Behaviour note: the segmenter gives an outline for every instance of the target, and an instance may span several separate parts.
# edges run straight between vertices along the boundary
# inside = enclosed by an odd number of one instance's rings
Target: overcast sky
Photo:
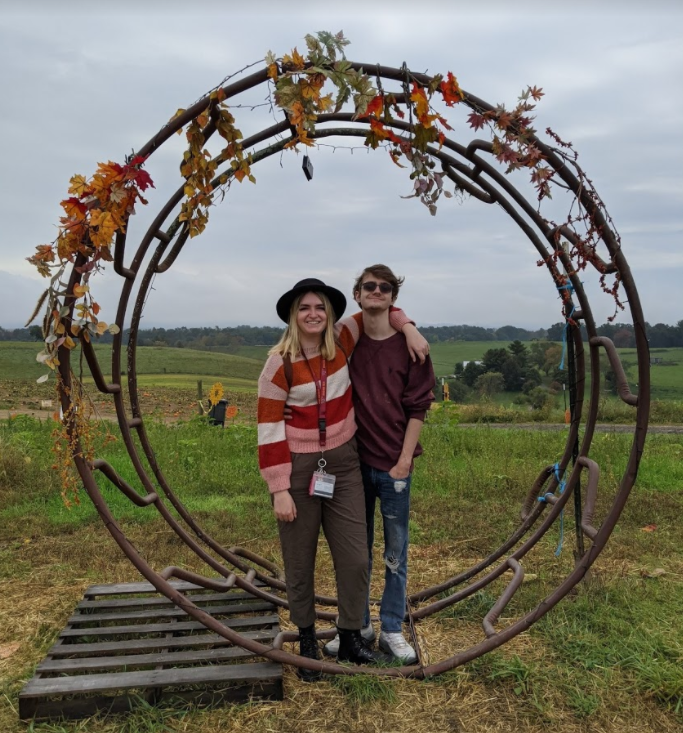
[[[683,3],[677,2],[447,2],[239,3],[248,10],[232,10],[238,3],[209,1],[189,6],[174,2],[108,3],[106,13],[85,2],[0,2],[0,145],[0,327],[21,327],[41,290],[42,280],[25,261],[37,245],[53,240],[71,175],[93,173],[98,161],[117,160],[143,145],[181,107],[186,107],[228,75],[274,51],[277,56],[305,48],[304,35],[321,30],[345,31],[348,59],[435,73],[453,71],[463,88],[487,101],[512,106],[526,85],[542,86],[546,95],[537,107],[535,127],[542,132],[548,125],[577,148],[582,163],[615,220],[649,322],[675,323],[683,317]],[[394,167],[385,151],[365,152],[361,139],[351,138],[311,151],[315,177],[308,183],[301,171],[301,155],[290,152],[254,166],[257,184],[234,185],[223,203],[213,209],[206,233],[188,243],[172,270],[156,278],[142,326],[278,324],[274,306],[279,295],[304,276],[317,276],[347,292],[362,266],[382,261],[407,278],[398,303],[420,324],[463,323],[486,326],[544,327],[560,320],[559,300],[545,268],[536,268],[536,253],[517,227],[499,208],[473,201],[442,200],[435,218],[416,199],[401,200],[412,189],[407,172]],[[147,208],[130,221],[129,248],[178,184],[184,138],[175,138],[151,158],[146,168],[156,183]],[[112,320],[122,281],[109,268],[91,282],[107,320]],[[602,324],[614,307],[609,297],[600,293],[594,273],[583,276],[597,321]],[[246,135],[273,122],[266,110],[234,109],[237,125]],[[452,113],[458,141],[466,143],[474,136],[464,125],[465,107]],[[244,101],[263,102],[264,86]]]

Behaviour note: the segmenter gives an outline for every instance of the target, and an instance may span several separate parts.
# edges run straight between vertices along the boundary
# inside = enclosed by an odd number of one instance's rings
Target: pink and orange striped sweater
[[[292,359],[292,381],[290,390],[287,383],[282,355],[270,355],[259,378],[258,389],[258,450],[260,471],[271,493],[290,489],[291,453],[311,453],[319,451],[318,410],[315,385],[311,370],[319,377],[321,369],[319,348],[314,348]],[[351,354],[362,332],[362,312],[338,322],[335,326],[336,339],[341,348],[337,348],[335,358],[327,363],[327,414],[326,451],[344,444],[354,436],[356,427],[347,359]],[[398,331],[410,321],[400,309],[392,309],[390,316],[391,325]],[[291,420],[284,421],[285,403],[292,409]]]

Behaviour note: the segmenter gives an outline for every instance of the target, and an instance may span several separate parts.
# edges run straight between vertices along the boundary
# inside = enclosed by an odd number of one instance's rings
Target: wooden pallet
[[[190,701],[199,705],[282,698],[282,666],[268,661],[255,661],[251,653],[208,631],[201,623],[194,621],[146,582],[90,586],[44,660],[19,695],[20,719],[73,718],[86,717],[99,712],[120,712],[129,710],[142,700],[150,704],[173,698]],[[172,582],[173,587],[184,593],[198,606],[228,627],[238,630],[246,637],[268,643],[280,632],[276,606],[239,590],[220,593],[208,591],[188,582]]]

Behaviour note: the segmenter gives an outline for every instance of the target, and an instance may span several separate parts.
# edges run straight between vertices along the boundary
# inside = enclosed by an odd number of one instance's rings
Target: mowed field
[[[196,394],[198,380],[202,380],[205,394],[214,382],[220,381],[226,390],[244,393],[255,393],[259,374],[270,346],[243,346],[234,354],[155,346],[139,347],[137,351],[137,374],[140,388],[158,388],[187,391]],[[38,386],[30,387],[46,370],[35,358],[41,347],[39,342],[0,342],[0,401],[5,409],[13,406],[7,396],[16,388],[20,379],[25,386],[22,392],[44,393]],[[683,400],[683,348],[652,349],[651,357],[662,359],[662,364],[653,364],[650,370],[652,400]],[[431,345],[431,355],[437,377],[452,374],[457,362],[481,359],[487,350],[493,348],[506,348],[509,343],[500,341],[476,342],[440,342]],[[635,349],[619,349],[620,354],[632,391],[638,392],[638,379]],[[108,377],[110,372],[111,346],[99,344],[95,348],[103,371]],[[79,372],[79,357],[76,351],[73,361],[74,371]],[[87,364],[83,362],[84,381],[89,382]],[[510,402],[510,395],[503,393],[504,402]],[[125,371],[125,351],[121,361]]]
[[[189,383],[198,379],[225,378],[241,381],[255,388],[264,360],[229,354],[168,347],[147,346],[136,349],[136,371],[142,383],[164,386],[176,386],[185,381]],[[36,378],[45,373],[45,368],[35,360],[41,348],[41,344],[34,342],[0,342],[0,380]],[[111,375],[111,346],[99,343],[95,348],[104,375]],[[126,369],[126,354],[124,349],[121,361],[122,371]],[[73,367],[77,372],[79,355],[76,350]],[[152,375],[156,376],[154,380],[148,379]]]

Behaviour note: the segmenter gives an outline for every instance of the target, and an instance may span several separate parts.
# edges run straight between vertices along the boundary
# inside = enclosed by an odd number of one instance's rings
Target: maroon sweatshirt
[[[356,420],[359,455],[361,461],[379,470],[388,471],[396,464],[401,452],[408,420],[412,418],[423,420],[434,398],[432,390],[435,383],[435,378],[431,361],[428,357],[424,364],[412,361],[403,334],[397,333],[387,339],[374,340],[363,334],[358,342],[350,360],[350,371]],[[422,454],[422,447],[418,443],[413,457]]]

